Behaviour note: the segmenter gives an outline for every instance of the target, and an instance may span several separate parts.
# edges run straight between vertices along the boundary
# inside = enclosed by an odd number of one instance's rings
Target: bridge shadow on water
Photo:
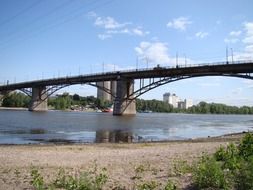
[[[128,143],[137,142],[132,132],[130,132],[119,130],[99,130],[95,132],[94,131],[94,136],[90,139],[87,140],[87,134],[84,134],[80,133],[80,134],[73,137],[64,135],[66,134],[54,134],[42,128],[33,128],[35,129],[23,130],[11,130],[1,131],[2,134],[8,135],[15,136],[12,141],[11,143],[6,143],[9,144],[22,144],[62,144],[95,143]],[[15,138],[17,138],[20,140],[15,140]]]

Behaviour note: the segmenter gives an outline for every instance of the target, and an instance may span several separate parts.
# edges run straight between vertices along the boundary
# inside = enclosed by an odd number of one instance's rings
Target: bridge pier
[[[46,90],[46,87],[33,87],[32,90],[32,97],[29,107],[29,111],[47,111],[48,109],[47,102],[48,104],[48,98]]]
[[[2,103],[4,96],[1,92],[0,94],[0,106],[2,106]]]
[[[118,80],[117,82],[117,86],[116,97],[114,101],[114,104],[113,115],[135,115],[136,113],[136,103],[134,97],[130,95],[134,92],[134,80]]]
[[[98,87],[101,87],[99,88],[97,89],[97,98],[101,100],[105,100],[108,101],[113,102],[114,98],[116,95],[116,81],[101,81],[96,83]],[[103,88],[104,88],[110,91],[111,93],[110,95],[108,92],[104,91]],[[101,90],[100,88],[101,88],[102,88]]]

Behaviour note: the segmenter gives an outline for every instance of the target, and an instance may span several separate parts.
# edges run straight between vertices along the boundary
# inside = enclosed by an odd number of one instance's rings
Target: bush
[[[203,155],[201,159],[197,164],[193,171],[193,177],[194,183],[197,187],[199,189],[209,188],[218,189],[229,189],[228,186],[228,184],[222,169],[219,163],[212,157],[205,155]]]
[[[92,172],[84,172],[79,175],[75,175],[73,176],[69,174],[66,174],[65,170],[61,169],[60,169],[56,178],[53,182],[49,183],[47,187],[44,183],[44,182],[43,178],[39,172],[38,169],[33,168],[31,171],[31,176],[32,178],[31,183],[36,190],[52,189],[59,188],[57,189],[74,190],[101,190],[104,185],[107,181],[108,177],[106,173],[106,169],[104,167],[101,172],[97,172],[97,168]]]
[[[221,161],[222,163],[222,168],[224,169],[228,169],[233,171],[237,169],[238,169],[239,165],[239,161],[240,159],[238,149],[235,145],[236,144],[230,143],[226,148],[222,147],[221,147],[215,152],[214,156],[216,160],[217,161]]]
[[[137,187],[137,190],[154,190],[157,186],[158,188],[158,186],[157,182],[153,181],[149,181],[151,182],[145,182],[141,184],[140,183]]]
[[[238,148],[239,150],[239,155],[244,159],[248,159],[248,157],[253,156],[253,134],[249,133],[247,133],[243,138]]]
[[[236,189],[241,190],[253,190],[253,157],[250,157],[248,161],[242,161],[239,169],[235,177],[236,187]]]
[[[40,173],[39,173],[38,169],[34,168],[32,168],[31,172],[31,176],[32,178],[31,183],[36,190],[43,190],[45,189],[44,180]]]
[[[224,161],[226,156],[226,150],[224,146],[220,146],[218,150],[215,152],[214,156],[217,162],[218,161]]]
[[[165,186],[164,190],[177,190],[177,188],[176,184],[169,180],[168,180]]]
[[[176,176],[181,176],[187,173],[190,173],[192,170],[191,166],[186,162],[188,161],[182,160],[176,160],[175,162],[174,160],[173,167],[173,172],[175,175]]]

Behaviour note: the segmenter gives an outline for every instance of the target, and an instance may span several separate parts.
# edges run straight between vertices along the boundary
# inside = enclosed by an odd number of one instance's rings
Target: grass
[[[52,190],[54,189],[75,190],[102,190],[103,186],[107,183],[108,178],[105,167],[100,170],[102,171],[98,171],[97,166],[94,166],[93,170],[91,171],[84,171],[75,175],[68,174],[65,170],[61,168],[58,172],[57,176],[56,177],[53,181],[49,182],[45,182],[43,176],[42,176],[37,168],[32,168],[31,171],[31,179],[32,177],[31,183],[33,187],[37,190],[44,190],[48,189]]]

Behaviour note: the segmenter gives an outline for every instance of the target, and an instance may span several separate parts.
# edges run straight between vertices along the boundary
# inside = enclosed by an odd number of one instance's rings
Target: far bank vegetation
[[[230,106],[223,104],[215,103],[211,103],[201,102],[187,109],[182,109],[174,108],[169,104],[165,102],[157,100],[150,100],[136,99],[136,109],[140,112],[147,111],[169,113],[179,113],[202,114],[253,114],[253,107],[247,106],[238,107],[236,106]],[[80,108],[83,110],[84,108],[101,109],[111,106],[112,102],[108,101],[104,101],[96,98],[93,96],[82,97],[77,94],[71,95],[67,93],[63,93],[62,95],[58,95],[51,97],[49,97],[48,104],[51,109],[62,110],[72,109],[76,107]],[[29,107],[30,97],[22,93],[18,92],[14,92],[4,97],[2,101],[2,107]]]

